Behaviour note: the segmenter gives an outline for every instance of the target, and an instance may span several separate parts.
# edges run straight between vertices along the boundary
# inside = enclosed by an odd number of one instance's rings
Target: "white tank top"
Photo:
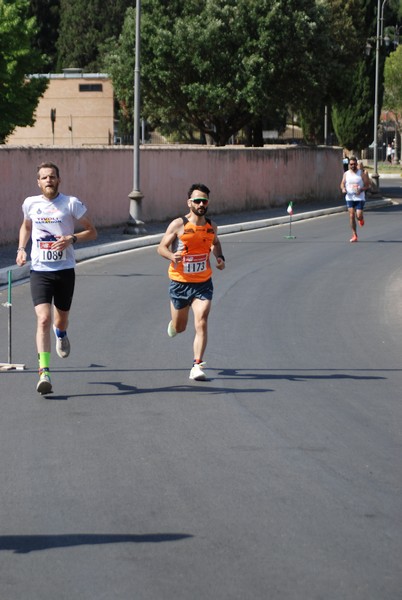
[[[348,201],[360,201],[365,200],[365,192],[356,193],[357,189],[364,187],[364,184],[361,170],[357,170],[356,172],[349,170],[345,174],[345,178],[346,198],[344,198]]]

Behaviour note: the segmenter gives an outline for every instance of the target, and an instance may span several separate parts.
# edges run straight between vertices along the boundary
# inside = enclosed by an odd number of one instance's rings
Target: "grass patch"
[[[391,165],[387,162],[378,162],[377,167],[379,173],[388,174],[393,174],[397,176],[402,176],[402,165],[400,164]],[[373,165],[372,161],[364,161],[365,168],[369,171],[373,171]]]

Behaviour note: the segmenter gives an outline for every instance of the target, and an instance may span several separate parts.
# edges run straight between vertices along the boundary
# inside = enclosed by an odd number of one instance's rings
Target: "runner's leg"
[[[357,209],[356,212],[356,217],[359,222],[364,222],[364,218],[363,209]]]
[[[348,208],[349,214],[349,218],[350,226],[354,235],[357,235],[356,230],[356,226],[355,209],[353,206],[352,208]]]
[[[171,301],[170,306],[171,310],[172,324],[176,332],[179,333],[184,332],[187,326],[188,319],[190,306],[189,305],[181,309],[176,309]]]
[[[208,318],[211,307],[211,300],[202,300],[197,298],[193,300],[192,306],[194,317],[195,336],[193,345],[194,355],[194,359],[202,360],[207,344],[207,334]]]
[[[68,326],[69,318],[69,311],[65,311],[61,310],[56,307],[54,307],[54,326],[61,331],[66,331]]]
[[[50,352],[51,348],[50,334],[51,324],[51,304],[39,304],[35,307],[35,311],[37,319],[36,344],[38,353],[43,352]]]

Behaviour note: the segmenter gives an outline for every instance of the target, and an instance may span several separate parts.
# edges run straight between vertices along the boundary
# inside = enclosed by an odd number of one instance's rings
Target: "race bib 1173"
[[[197,273],[205,271],[207,268],[207,254],[201,254],[197,255],[183,255],[183,269],[184,273]]]

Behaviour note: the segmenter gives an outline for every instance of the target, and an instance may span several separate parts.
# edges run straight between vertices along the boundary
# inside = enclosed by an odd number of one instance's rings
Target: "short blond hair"
[[[52,162],[42,162],[37,168],[37,177],[39,180],[39,173],[42,168],[50,168],[55,170],[57,178],[59,179],[60,177],[59,169],[57,165],[56,165]]]

